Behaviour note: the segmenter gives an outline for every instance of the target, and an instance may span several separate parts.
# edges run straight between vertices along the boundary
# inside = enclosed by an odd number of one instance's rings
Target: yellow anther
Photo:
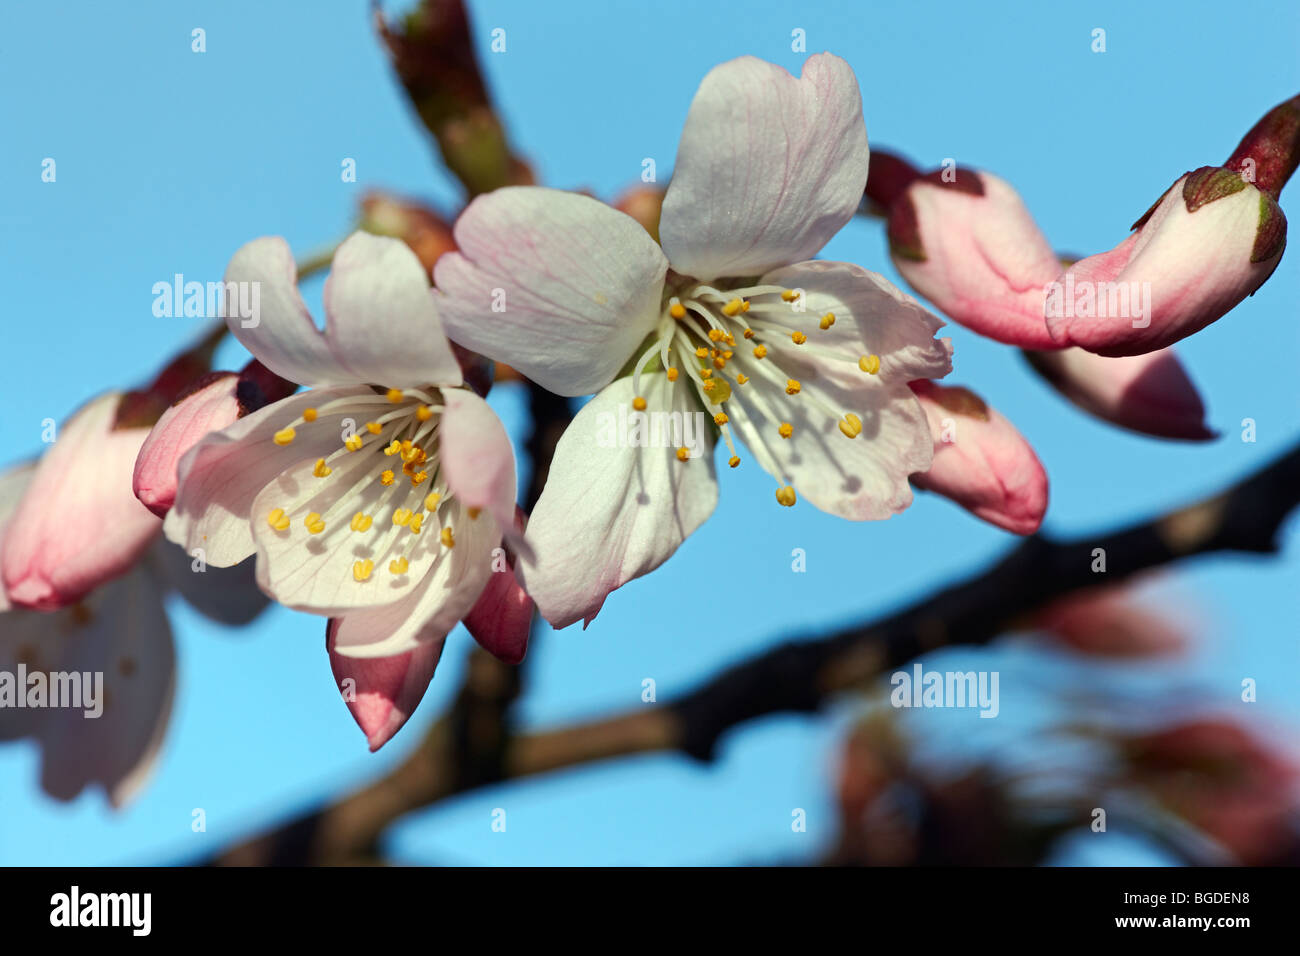
[[[393,439],[388,446],[384,448],[384,455],[391,456],[401,451],[401,444],[397,439]]]
[[[760,359],[764,358],[767,354],[767,349],[765,345],[758,345],[753,350],[753,354],[755,358]]]
[[[313,422],[317,419],[318,415],[317,409],[313,408],[303,409],[302,416],[305,422]]]
[[[679,375],[678,369],[674,367],[669,367],[667,370],[667,377],[670,382],[675,382]]]
[[[448,526],[443,528],[440,533],[440,539],[443,545],[449,548],[454,547],[455,542],[452,528]]]
[[[743,333],[743,337],[746,339],[750,339],[754,337],[755,333],[752,328],[746,328]]]
[[[280,446],[287,446],[294,440],[296,433],[293,427],[287,427],[276,432],[273,437],[273,441]]]
[[[386,486],[391,486],[395,480],[395,476],[393,470],[386,470],[381,473],[380,478],[381,483]]]
[[[791,338],[792,342],[797,345],[801,345],[806,343],[807,337],[805,333],[798,331],[792,333]]]
[[[872,354],[861,356],[858,363],[860,370],[868,374],[878,374],[881,363],[879,355]]]
[[[412,534],[419,534],[422,528],[423,521],[425,520],[425,515],[421,514],[417,514],[412,516],[407,526]]]
[[[739,457],[733,455],[729,460],[729,466],[733,468],[737,467],[741,461]]]
[[[702,367],[699,369],[701,378],[706,380],[711,378],[713,373],[713,369],[708,367]]]
[[[645,411],[647,407],[647,401],[642,397],[634,397],[632,404],[633,408],[637,411]]]
[[[468,515],[471,520],[476,520],[481,513],[482,509],[478,507],[471,507],[466,510]]]
[[[405,439],[400,442],[400,450],[405,453],[410,451],[414,446],[413,441],[409,439]]]
[[[722,353],[722,358],[725,360],[729,360],[734,356],[734,352],[730,350],[724,350]]]
[[[716,356],[713,361],[714,368],[721,370],[725,368],[727,359],[721,356]]]
[[[689,449],[683,446],[678,448],[676,452],[676,456],[679,461],[686,462],[690,457]]]
[[[819,325],[822,330],[828,330],[835,322],[836,318],[833,312],[829,312],[821,317]]]
[[[798,394],[801,390],[801,384],[796,380],[788,378],[785,391],[789,395],[793,395]]]
[[[371,516],[361,512],[357,512],[352,518],[350,522],[350,529],[356,532],[365,532],[372,526],[373,520]]]
[[[332,468],[327,465],[325,458],[319,458],[316,463],[313,469],[313,475],[319,478],[323,478],[332,473]]]
[[[325,528],[325,524],[318,512],[311,512],[305,518],[304,523],[311,534],[320,534]]]
[[[706,358],[709,354],[709,350],[705,347],[700,347],[695,350],[695,355],[700,358]]]
[[[680,302],[672,302],[670,305],[669,312],[672,318],[679,320],[685,318],[687,310]]]
[[[377,422],[370,422],[365,425],[367,429],[371,434],[378,435],[382,430],[382,426]]]
[[[363,440],[359,434],[354,434],[345,440],[344,445],[347,450],[355,452],[361,449],[363,445]]]
[[[861,433],[862,425],[860,418],[852,413],[846,413],[843,419],[838,422],[839,430],[848,438],[855,438]]]
[[[736,378],[737,383],[741,385],[746,384],[749,380],[748,376],[742,373],[739,373]]]
[[[407,508],[398,508],[393,512],[392,521],[395,526],[404,526],[408,524],[412,516],[411,510]]]
[[[727,332],[723,339],[727,345],[732,346],[736,345],[734,336],[731,332]]]
[[[441,499],[440,493],[436,492],[431,492],[424,498],[424,506],[427,511],[431,512],[435,511]]]
[[[283,531],[289,528],[291,522],[284,509],[280,508],[275,508],[268,513],[267,520],[268,525],[277,531]]]
[[[397,404],[403,400],[403,394],[400,389],[390,388],[385,395],[390,403]]]
[[[727,316],[731,317],[736,315],[743,310],[744,304],[740,298],[733,298],[724,306],[722,310]]]
[[[416,412],[417,419],[422,422],[426,422],[432,418],[433,414],[433,410],[428,406],[420,406]]]
[[[710,379],[705,379],[701,384],[701,389],[707,393],[713,393],[715,386],[715,381]]]
[[[409,561],[404,555],[391,561],[388,567],[391,574],[398,575],[403,575],[407,573],[409,569]]]
[[[800,293],[796,290],[787,289],[782,292],[781,295],[782,300],[786,302],[793,302],[798,298]]]
[[[780,435],[783,439],[789,439],[793,433],[793,428],[791,423],[786,422],[780,425],[778,431]]]
[[[374,566],[374,562],[369,559],[354,561],[353,570],[354,579],[358,582],[363,582],[369,579],[373,571]]]
[[[791,486],[785,486],[777,489],[776,494],[776,499],[782,506],[791,507],[795,504],[797,499],[795,491]]]
[[[424,471],[420,471],[410,475],[411,481],[413,486],[417,486],[429,478],[428,472]]]
[[[715,343],[722,340],[725,334],[719,328],[711,328],[708,333],[708,338]]]
[[[716,425],[720,426],[728,423],[729,419],[728,415],[724,412],[720,412],[714,415],[714,421]]]
[[[751,304],[749,300],[746,299],[742,301],[742,312],[748,312]]]

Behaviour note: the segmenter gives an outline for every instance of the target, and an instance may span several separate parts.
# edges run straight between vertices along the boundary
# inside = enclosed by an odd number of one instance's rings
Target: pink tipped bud
[[[377,751],[403,727],[422,699],[434,674],[444,643],[441,639],[422,644],[413,650],[388,657],[364,658],[344,656],[334,650],[338,619],[331,619],[327,627],[327,650],[335,680],[343,699],[366,738],[372,752]]]
[[[935,441],[934,461],[929,471],[912,477],[914,485],[946,496],[981,519],[1013,533],[1030,535],[1039,528],[1048,504],[1048,482],[1046,473],[1030,445],[1009,421],[966,388],[941,386],[925,380],[910,383],[925,412]]]
[[[0,555],[5,590],[12,604],[39,610],[52,610],[75,603],[97,586],[124,573],[141,556],[159,530],[162,522],[139,502],[131,491],[133,466],[148,429],[116,426],[125,395],[111,392],[89,402],[64,425],[50,449],[41,459],[7,526]]]
[[[493,572],[473,609],[463,620],[471,634],[483,648],[505,663],[513,665],[521,662],[526,654],[534,607],[533,602],[519,583],[514,572],[514,557],[507,553],[502,556],[494,556]],[[525,525],[523,510],[516,508],[516,527],[521,533]]]
[[[892,261],[910,285],[947,315],[976,332],[1004,343],[1030,348],[1054,348],[1043,317],[1043,288],[1061,270],[1059,261],[1017,193],[1009,184],[991,174],[952,170],[953,182],[943,181],[944,170],[913,180],[891,207],[888,229]]]
[[[1169,348],[1139,356],[1108,358],[1077,349],[1068,350],[1024,353],[1031,366],[1073,404],[1096,417],[1133,431],[1158,437],[1196,441],[1211,440],[1217,435],[1205,425],[1205,407],[1199,394],[1173,350]]]
[[[1209,325],[1258,289],[1277,267],[1285,246],[1286,220],[1273,198],[1232,170],[1205,166],[1181,177],[1135,225],[1137,231],[1113,249],[1078,262],[1046,286],[1043,306],[1047,327],[1057,347],[1075,345],[1105,356],[1137,355],[1159,350]]]

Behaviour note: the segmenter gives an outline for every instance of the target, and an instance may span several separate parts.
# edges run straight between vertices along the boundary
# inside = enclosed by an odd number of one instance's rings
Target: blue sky
[[[201,281],[218,278],[232,252],[251,237],[280,233],[303,255],[345,236],[368,185],[424,197],[450,211],[459,196],[393,81],[362,2],[84,3],[7,4],[0,14],[0,221],[8,300],[3,326],[8,354],[0,435],[6,463],[39,451],[41,419],[62,419],[98,390],[145,380],[163,357],[199,333],[195,319],[153,317],[151,285],[178,272]],[[667,173],[695,86],[713,64],[749,53],[799,71],[790,31],[804,29],[809,53],[828,49],[846,58],[860,78],[869,139],[932,167],[946,158],[995,172],[1015,185],[1057,249],[1083,254],[1104,250],[1186,169],[1223,161],[1258,115],[1300,89],[1295,43],[1300,6],[1254,3],[1249,17],[1226,17],[1215,3],[942,5],[923,14],[912,4],[669,0],[651,5],[521,0],[472,4],[476,46],[512,137],[546,184],[612,195],[638,179],[645,156]],[[533,651],[523,721],[540,728],[641,705],[641,680],[654,677],[662,700],[775,641],[882,613],[998,556],[1013,540],[932,496],[888,523],[849,524],[806,508],[776,508],[767,477],[745,468],[723,475],[720,509],[663,569],[615,593],[590,629],[542,633]],[[176,712],[155,780],[135,805],[114,815],[98,793],[61,806],[39,795],[36,752],[25,744],[0,746],[0,863],[150,863],[204,854],[324,796],[360,785],[400,759],[456,689],[470,639],[454,632],[431,690],[409,728],[373,757],[331,685],[319,619],[277,608],[238,633],[174,608],[180,675]],[[657,864],[810,859],[834,837],[830,777],[853,702],[824,716],[763,719],[726,738],[717,764],[703,768],[672,756],[638,758],[473,794],[407,819],[390,832],[390,854],[405,862]],[[1086,418],[1039,384],[1014,352],[953,326],[957,382],[976,388],[1030,438],[1052,477],[1047,531],[1070,535],[1105,529],[1216,489],[1276,456],[1297,438],[1300,268],[1293,252],[1259,294],[1178,348],[1224,438],[1186,446],[1131,436]],[[1293,520],[1276,559],[1212,558],[1178,568],[1158,589],[1194,612],[1204,638],[1177,672],[1148,675],[1153,688],[1184,687],[1250,715],[1300,722],[1295,634],[1300,546]],[[1089,669],[1012,648],[954,654],[1018,676],[1003,683],[1003,720],[929,711],[908,726],[933,746],[1007,754],[1017,746],[1015,730],[1043,720]],[[854,221],[823,252],[896,277],[878,223]],[[1061,851],[1072,862],[1156,861],[1149,850],[1118,835]],[[708,593],[729,595],[708,633],[684,626],[680,609],[700,600]],[[522,422],[520,395],[502,388],[491,399],[515,435]],[[1238,702],[1241,678],[1259,680],[1259,704]],[[791,833],[793,807],[808,810],[808,833]],[[506,29],[506,53],[488,53],[489,32]],[[356,159],[359,183],[340,182],[340,162]],[[206,29],[207,53],[190,52],[192,28]],[[806,550],[808,573],[791,573],[790,551]],[[508,809],[507,833],[490,830],[493,808]],[[206,809],[208,832],[190,832],[194,807]],[[1241,419],[1257,421],[1258,441],[1240,441]],[[57,182],[40,181],[43,158],[57,160]],[[1090,52],[1095,27],[1106,29],[1107,53]],[[220,357],[235,368],[244,357],[230,344]]]

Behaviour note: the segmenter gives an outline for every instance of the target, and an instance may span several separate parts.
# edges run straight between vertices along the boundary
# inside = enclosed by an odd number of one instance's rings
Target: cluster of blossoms
[[[1286,224],[1274,200],[1290,169],[1262,167],[1270,183],[1238,187],[1213,167],[1182,177],[1115,250],[1071,265],[1063,274],[1083,280],[1142,278],[1158,287],[1158,313],[1143,328],[1045,314],[1044,290],[1064,269],[1011,188],[991,175],[921,176],[887,155],[871,161],[856,79],[846,62],[827,53],[809,58],[800,76],[747,56],[708,73],[691,106],[655,238],[634,218],[587,196],[539,187],[508,187],[477,197],[462,214],[432,274],[403,241],[357,232],[338,247],[324,290],[325,327],[319,329],[299,293],[293,254],[281,238],[254,239],[233,256],[225,281],[260,287],[260,321],[231,316],[226,325],[255,359],[243,372],[159,379],[152,416],[116,395],[88,405],[38,466],[2,483],[4,609],[84,614],[92,590],[105,600],[146,568],[193,560],[228,572],[228,592],[203,574],[198,602],[247,620],[265,597],[324,618],[329,659],[372,749],[399,730],[426,691],[448,633],[461,621],[484,647],[507,662],[523,658],[534,605],[554,627],[593,620],[611,591],[661,565],[711,514],[718,500],[715,445],[732,469],[751,459],[774,479],[777,506],[805,503],[847,520],[883,520],[909,507],[913,485],[941,493],[994,525],[1022,535],[1036,531],[1047,507],[1047,474],[1012,423],[967,388],[936,383],[952,370],[952,344],[934,336],[944,323],[882,277],[856,265],[813,258],[858,211],[865,192],[887,213],[893,260],[907,281],[954,319],[987,336],[1029,349],[1032,362],[1079,404],[1122,425],[1173,437],[1208,438],[1199,398],[1166,346],[1215,319],[1264,281],[1281,256]],[[530,516],[517,511],[515,461],[507,433],[464,368],[468,350],[506,364],[559,396],[592,395],[557,443],[545,487]],[[171,677],[169,650],[151,655],[154,692],[139,706],[131,751],[101,775],[113,786],[137,775],[164,722]],[[604,415],[704,419],[703,446],[599,441]],[[62,528],[91,510],[112,533],[72,548]],[[88,496],[71,487],[77,463],[92,456],[103,479]],[[28,646],[5,635],[0,660]],[[868,170],[890,172],[873,193]]]

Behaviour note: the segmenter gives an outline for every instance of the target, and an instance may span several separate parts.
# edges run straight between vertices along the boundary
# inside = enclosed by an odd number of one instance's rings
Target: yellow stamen
[[[777,489],[776,494],[776,499],[782,506],[791,507],[795,504],[797,499],[795,491],[791,486],[785,486]]]
[[[701,367],[700,372],[701,378],[706,379],[706,380],[711,378],[713,373],[713,369],[708,367]]]
[[[751,328],[746,328],[743,333],[743,337],[747,339],[752,339],[755,334],[754,330]]]
[[[409,562],[406,557],[402,556],[389,562],[389,572],[395,575],[403,575],[407,573],[409,569]]]
[[[287,427],[276,432],[273,437],[274,443],[280,446],[287,446],[294,440],[296,433],[294,427]]]
[[[353,571],[354,579],[358,582],[363,582],[369,579],[373,571],[374,565],[373,561],[369,559],[365,559],[356,561],[353,566]]]
[[[719,328],[711,328],[708,333],[708,338],[715,343],[723,339],[724,333]],[[730,315],[735,313],[727,313]]]
[[[395,476],[393,470],[386,470],[381,473],[380,480],[383,485],[390,486],[395,482]]]
[[[862,427],[861,419],[853,413],[846,413],[844,417],[838,424],[840,430],[846,437],[855,438],[861,433]]]
[[[732,456],[729,460],[729,466],[733,468],[737,467],[740,463],[740,458],[737,456]]]
[[[669,312],[672,318],[679,320],[685,318],[687,310],[680,302],[674,302],[670,304]]]
[[[675,382],[679,375],[678,369],[674,367],[667,368],[667,377],[670,382]]]
[[[778,431],[780,435],[783,439],[788,439],[792,436],[793,430],[792,424],[787,422],[780,425]]]
[[[698,347],[695,352],[696,356],[700,358],[704,358],[708,356],[709,350],[705,347]]]
[[[819,325],[822,330],[828,330],[835,322],[836,318],[833,312],[827,312],[821,319]]]
[[[801,383],[793,379],[787,379],[786,392],[789,395],[793,395],[798,394],[801,390]]]
[[[393,512],[392,521],[395,526],[404,526],[408,524],[412,516],[411,510],[406,508],[398,508]]]
[[[715,388],[715,382],[710,379],[705,379],[701,385],[702,390],[710,394]]]
[[[879,372],[881,361],[878,355],[873,354],[861,356],[858,363],[860,370],[868,374],[876,374]]]
[[[722,310],[727,316],[732,317],[738,314],[743,309],[744,304],[740,298],[733,298],[724,306]]]
[[[363,440],[359,434],[354,434],[345,440],[344,445],[347,450],[355,452],[361,449],[363,445]]]
[[[678,448],[676,452],[676,456],[679,461],[686,462],[690,457],[689,449],[683,446]]]
[[[316,463],[313,470],[314,477],[323,478],[332,473],[332,469],[326,463],[325,458],[319,458]]]
[[[719,412],[714,417],[715,424],[720,426],[725,424],[730,420],[725,412]]]
[[[408,527],[412,534],[419,534],[426,516],[422,514],[417,514],[412,516],[408,525]]]
[[[634,397],[632,404],[633,408],[637,411],[645,411],[647,404],[646,400],[642,397]]]
[[[791,339],[794,344],[799,345],[805,344],[807,340],[806,334],[802,332],[797,331],[792,334]]]
[[[453,548],[455,543],[452,528],[449,526],[443,528],[440,533],[440,539],[443,545],[449,548]]]
[[[781,293],[782,300],[786,302],[792,302],[799,297],[799,291],[787,289]]]
[[[741,385],[746,384],[749,380],[748,376],[742,373],[738,374],[736,379],[737,383]]]
[[[318,512],[311,512],[306,517],[304,523],[311,534],[320,534],[325,528],[325,524]]]
[[[350,524],[351,531],[360,532],[365,532],[372,526],[373,520],[371,516],[361,512],[357,512],[352,518]]]
[[[441,497],[440,493],[435,492],[431,492],[424,498],[424,506],[427,511],[431,512],[435,511],[440,501]]]
[[[433,410],[428,406],[420,406],[416,412],[417,419],[421,422],[426,422],[433,417]]]
[[[748,312],[750,308],[750,300],[746,299],[742,301],[742,306],[741,308],[742,312]]]
[[[758,359],[764,358],[767,354],[767,349],[765,345],[759,345],[754,348],[753,353],[754,357]]]
[[[318,415],[317,409],[313,408],[308,408],[303,410],[302,416],[305,422],[311,423],[317,419]]]
[[[429,475],[427,471],[420,471],[410,476],[411,480],[413,486],[417,486],[429,478]]]
[[[378,435],[382,430],[382,426],[376,422],[370,422],[366,424],[367,430],[372,434]]]
[[[401,451],[401,444],[397,439],[393,439],[388,446],[385,447],[384,452],[385,456],[391,456]]]
[[[277,531],[283,531],[288,529],[291,523],[289,518],[283,508],[275,508],[267,515],[267,522],[270,527]]]
[[[403,400],[403,394],[401,390],[394,388],[390,388],[385,395],[390,403],[397,404]]]

